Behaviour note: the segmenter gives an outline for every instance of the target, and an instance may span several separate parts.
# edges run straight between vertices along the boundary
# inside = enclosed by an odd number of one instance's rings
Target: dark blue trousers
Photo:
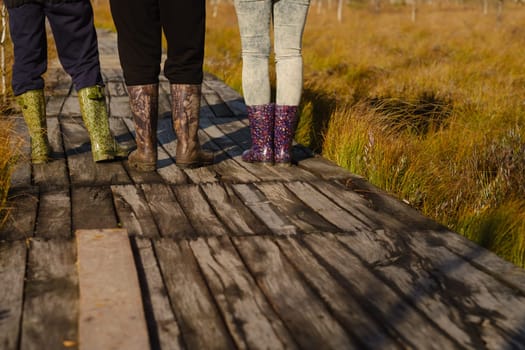
[[[93,11],[89,0],[84,0],[76,2],[55,4],[47,3],[40,4],[36,3],[25,4],[19,7],[8,9],[9,17],[10,32],[14,48],[14,58],[12,84],[14,94],[19,95],[27,91],[44,88],[44,82],[42,75],[47,69],[47,46],[45,20],[47,17],[55,41],[59,59],[64,69],[72,78],[73,83],[76,89],[97,85],[103,85],[100,69],[96,31],[93,22]]]

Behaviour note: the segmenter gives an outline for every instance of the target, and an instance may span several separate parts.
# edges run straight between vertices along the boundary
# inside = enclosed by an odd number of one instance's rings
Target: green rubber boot
[[[49,161],[50,148],[47,133],[47,129],[45,103],[44,92],[43,90],[30,90],[16,97],[17,102],[21,108],[23,116],[28,128],[31,141],[31,156],[33,164],[41,164]]]
[[[111,160],[118,158],[125,158],[129,154],[127,150],[120,147],[111,133],[109,126],[109,122],[105,97],[103,87],[99,86],[92,86],[78,90],[78,96],[82,118],[90,136],[93,159],[95,162],[99,162]]]

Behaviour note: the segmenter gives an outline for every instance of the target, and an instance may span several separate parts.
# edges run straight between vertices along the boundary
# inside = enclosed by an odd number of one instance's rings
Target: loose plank
[[[234,345],[230,336],[226,329],[216,305],[200,272],[188,242],[184,241],[177,242],[167,239],[153,241],[155,250],[171,303],[180,327],[186,347],[190,349],[233,349]]]
[[[149,340],[142,302],[140,289],[133,255],[126,230],[116,229],[114,230],[82,230],[76,231],[76,240],[78,256],[79,302],[79,322],[78,331],[79,349],[122,349],[139,350],[149,348]]]
[[[29,350],[52,349],[63,349],[65,344],[76,345],[77,336],[78,300],[78,282],[75,263],[76,259],[76,251],[73,241],[67,240],[47,240],[33,239],[31,243],[31,248],[29,254],[27,278],[24,294],[24,306],[22,327],[21,348]],[[70,346],[73,350],[77,346]]]
[[[21,240],[16,242],[0,242],[0,280],[3,287],[0,291],[0,347],[5,350],[13,350],[18,349],[18,345],[20,330],[20,322],[22,314],[23,292],[26,267],[26,244]]]
[[[269,237],[253,236],[233,237],[232,239],[259,286],[294,337],[300,348],[317,349],[347,349],[358,348],[338,322],[333,317],[322,302],[302,280],[296,271],[286,260],[275,243]]]
[[[195,237],[195,232],[187,217],[179,203],[176,199],[170,187],[164,184],[143,184],[142,189],[146,198],[158,228],[162,237],[185,238]]]
[[[145,306],[151,343],[153,349],[183,349],[184,347],[181,332],[170,303],[169,299],[156,258],[151,240],[136,237],[131,239],[132,245],[134,244],[138,253],[140,261],[138,265],[139,277],[145,279],[141,281],[142,287],[143,299]],[[148,311],[153,314],[148,316]]]
[[[136,187],[135,185],[115,185],[111,187],[113,198],[116,210],[119,217],[119,222],[127,229],[129,234],[133,236],[141,236],[151,238],[160,236],[148,205],[140,187]]]
[[[228,328],[238,348],[243,349],[284,349],[297,348],[289,333],[264,296],[257,286],[253,278],[247,270],[228,238],[224,237],[200,239],[189,243],[207,280],[211,290],[221,310]]]

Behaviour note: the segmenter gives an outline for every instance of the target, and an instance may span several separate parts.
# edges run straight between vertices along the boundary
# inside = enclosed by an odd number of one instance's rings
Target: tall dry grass
[[[509,3],[499,17],[494,6],[486,16],[477,1],[460,5],[435,1],[432,5],[419,5],[416,20],[412,21],[410,7],[383,5],[379,12],[359,4],[344,8],[342,23],[337,23],[335,9],[311,7],[304,38],[305,79],[301,119],[295,139],[352,171],[367,177],[369,181],[407,201],[427,215],[521,266],[525,266],[525,61],[523,54],[525,39],[525,7]],[[241,65],[239,40],[234,11],[229,3],[218,8],[218,17],[208,17],[206,69],[241,91]]]

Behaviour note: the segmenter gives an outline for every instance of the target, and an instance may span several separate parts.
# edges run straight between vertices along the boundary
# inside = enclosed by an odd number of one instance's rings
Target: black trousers
[[[164,65],[164,74],[171,84],[201,84],[203,77],[203,68],[205,29],[205,0],[110,0],[112,16],[117,29],[119,56],[125,79],[127,85],[143,85],[157,83],[160,71],[161,57],[161,34],[163,30],[167,41],[167,59]]]
[[[17,7],[8,9],[9,17],[10,32],[14,48],[14,58],[12,82],[14,94],[19,95],[27,91],[45,88],[42,75],[47,69],[47,47],[45,19],[47,17],[53,33],[60,61],[65,71],[71,76],[76,89],[103,84],[100,69],[96,32],[93,23],[93,11],[89,0],[84,0],[76,2],[55,4],[49,3],[30,3]]]

